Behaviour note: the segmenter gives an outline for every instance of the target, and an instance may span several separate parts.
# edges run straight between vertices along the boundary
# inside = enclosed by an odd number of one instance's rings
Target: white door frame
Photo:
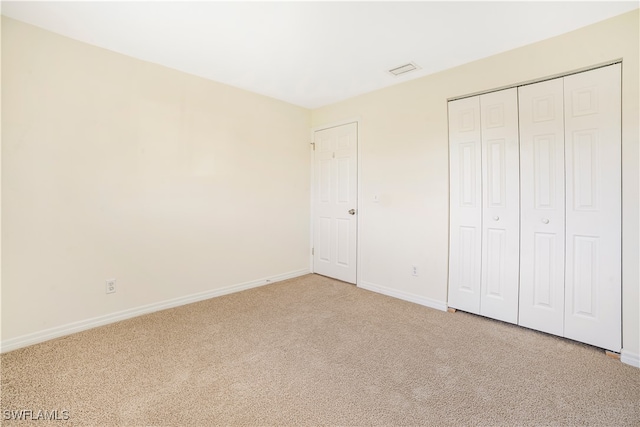
[[[311,273],[315,273],[314,262],[314,257],[312,253],[312,249],[315,245],[314,238],[315,222],[314,224],[315,202],[315,192],[314,188],[315,178],[315,152],[312,145],[315,139],[315,132],[340,126],[355,123],[357,130],[356,134],[357,142],[357,153],[356,157],[357,165],[357,195],[356,218],[356,286],[360,286],[361,278],[361,252],[360,248],[361,238],[361,223],[360,219],[362,211],[361,208],[361,154],[360,145],[361,141],[360,130],[361,121],[360,117],[350,119],[346,119],[312,127],[310,133],[310,192],[310,225],[309,236],[310,240],[309,255],[309,264]]]

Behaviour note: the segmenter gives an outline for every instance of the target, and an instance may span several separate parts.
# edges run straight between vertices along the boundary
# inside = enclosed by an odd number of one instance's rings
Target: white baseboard
[[[358,287],[375,292],[407,301],[431,308],[443,311],[447,311],[447,306],[446,302],[434,300],[410,293],[401,291],[383,286],[377,285],[369,282],[359,281]]]
[[[640,355],[629,352],[622,349],[621,354],[620,360],[621,362],[635,367],[640,368]]]
[[[311,273],[307,268],[274,276],[189,295],[142,306],[84,320],[9,339],[0,342],[0,352],[3,353],[56,338],[138,316],[212,298],[245,290],[300,276]]]

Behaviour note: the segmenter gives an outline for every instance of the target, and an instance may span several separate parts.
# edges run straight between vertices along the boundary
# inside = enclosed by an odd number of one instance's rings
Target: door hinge
[[[312,142],[311,145],[314,152],[315,150],[315,142]]]
[[[314,255],[314,248],[311,248],[311,254]]]

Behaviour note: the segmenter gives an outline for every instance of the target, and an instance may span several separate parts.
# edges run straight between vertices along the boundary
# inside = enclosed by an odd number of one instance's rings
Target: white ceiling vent
[[[421,68],[416,64],[412,62],[409,63],[405,64],[398,67],[396,67],[388,71],[391,74],[395,76],[401,75]]]

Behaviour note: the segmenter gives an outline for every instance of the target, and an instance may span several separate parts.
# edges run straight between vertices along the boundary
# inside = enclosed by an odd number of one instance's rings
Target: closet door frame
[[[611,197],[613,209],[605,219],[590,222],[611,229],[615,229],[613,242],[603,245],[608,249],[594,249],[599,236],[594,236],[592,232],[579,231],[574,233],[566,222],[571,216],[570,207],[575,210],[575,200],[571,201],[569,192],[574,190],[576,180],[567,178],[565,185],[565,266],[563,336],[617,352],[621,351],[622,343],[622,209],[622,193],[621,189],[622,163],[621,156],[612,162],[606,161],[617,166],[605,174],[615,184],[600,194]],[[514,89],[555,79],[571,78],[575,75],[606,70],[617,70],[617,83],[614,82],[614,101],[609,100],[607,110],[613,108],[619,116],[611,121],[609,127],[614,128],[615,135],[607,137],[613,148],[613,157],[618,156],[622,149],[621,126],[621,60],[615,60],[579,69],[569,73],[563,73],[506,87]],[[614,261],[605,268],[606,272],[602,274],[601,269],[594,267],[592,274],[604,279],[603,286],[591,286],[592,292],[583,292],[585,288],[576,286],[575,276],[579,276],[584,269],[578,265],[583,261],[577,261],[576,239],[584,238],[581,259],[587,259],[590,252],[590,260],[595,260],[606,251]],[[576,129],[565,130],[565,171],[567,162],[575,162],[574,148],[576,132],[582,132],[583,138],[593,126],[577,126]],[[454,231],[450,230],[449,306],[467,311],[478,312],[461,306],[452,299],[452,280],[456,274],[452,267],[461,267],[453,260],[454,248]],[[452,103],[497,92],[506,88],[491,90],[448,99],[450,114]],[[598,162],[601,149],[592,137],[591,143],[579,143],[584,154],[584,146],[593,148],[590,158]],[[566,89],[563,99],[565,103],[572,102],[577,105],[586,102],[596,106],[598,95],[592,96],[589,101],[579,100],[567,101],[569,95]],[[588,300],[598,313],[577,309],[581,298],[583,302]],[[450,197],[450,220],[452,224],[454,215],[453,196]],[[589,331],[595,329],[601,338],[593,340]],[[607,321],[600,321],[602,311],[609,313]],[[604,175],[600,172],[599,176],[586,182],[597,183],[599,177]],[[577,89],[582,90],[583,96],[589,89],[588,85]],[[450,151],[450,170],[453,176],[452,156]],[[452,190],[455,183],[452,176],[450,183]],[[546,331],[558,334],[558,329]],[[569,115],[565,114],[565,121],[570,120]],[[528,326],[536,329],[545,330],[539,327]],[[602,295],[606,295],[606,299],[600,300]],[[594,251],[586,251],[590,246]],[[582,109],[592,108],[588,105]],[[519,307],[522,302],[519,296]]]

